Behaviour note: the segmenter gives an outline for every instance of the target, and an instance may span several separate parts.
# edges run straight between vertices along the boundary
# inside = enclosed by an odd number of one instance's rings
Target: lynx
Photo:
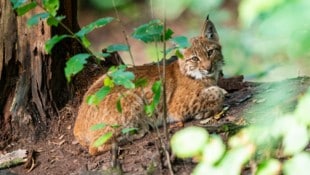
[[[196,37],[191,40],[191,46],[183,50],[183,58],[166,65],[166,77],[167,121],[169,123],[178,122],[182,122],[192,118],[199,119],[209,117],[221,111],[225,93],[225,90],[217,86],[217,80],[222,68],[223,62],[223,57],[221,51],[221,46],[219,43],[219,38],[213,23],[207,18],[204,24],[201,36]],[[106,75],[102,76],[90,86],[79,109],[74,128],[74,136],[80,144],[88,149],[91,155],[97,155],[105,152],[111,149],[111,139],[99,147],[95,147],[94,143],[99,137],[108,132],[113,132],[113,138],[122,139],[121,128],[125,128],[132,127],[139,128],[138,135],[142,136],[148,131],[150,122],[158,124],[162,122],[163,110],[160,103],[155,117],[147,117],[144,110],[145,100],[151,101],[153,94],[151,88],[153,83],[160,79],[157,65],[146,65],[128,69],[135,74],[136,78],[144,78],[148,80],[148,84],[143,88],[137,88],[133,90],[128,90],[120,86],[114,87],[112,91],[100,102],[98,106],[91,106],[86,103],[86,98],[94,93],[103,85],[103,81]],[[109,127],[94,131],[90,130],[91,126],[101,123],[113,125],[118,123],[121,127],[116,129]],[[122,108],[121,114],[116,108],[116,103],[121,93],[123,97],[120,101]]]

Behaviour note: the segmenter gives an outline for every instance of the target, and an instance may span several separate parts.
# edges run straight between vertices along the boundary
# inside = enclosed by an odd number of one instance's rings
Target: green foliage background
[[[310,70],[306,67],[310,66],[309,58],[310,54],[310,25],[310,9],[310,1],[306,0],[242,0],[238,1],[220,0],[147,0],[143,1],[127,0],[113,0],[121,16],[126,16],[124,22],[129,26],[130,21],[148,21],[154,18],[159,18],[163,19],[164,10],[166,5],[166,15],[169,27],[178,34],[190,37],[197,35],[200,31],[202,23],[206,15],[210,14],[211,18],[215,24],[219,33],[225,58],[226,65],[224,71],[226,76],[241,74],[245,75],[247,79],[256,81],[265,80],[269,81],[274,80],[278,80],[301,75],[310,75]],[[94,7],[98,10],[98,14],[114,13],[113,4],[112,0],[100,1],[92,0],[90,1],[80,2],[84,5]],[[161,58],[163,56],[153,44],[145,46],[148,62],[156,60],[156,55]]]

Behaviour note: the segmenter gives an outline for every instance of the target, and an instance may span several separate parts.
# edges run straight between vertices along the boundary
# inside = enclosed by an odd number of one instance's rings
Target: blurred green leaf
[[[178,58],[183,59],[184,57],[180,50],[178,48],[175,53],[175,54]]]
[[[98,147],[102,145],[108,141],[113,135],[113,132],[107,132],[107,133],[99,137],[93,144],[94,147]]]
[[[264,161],[260,164],[259,164],[256,175],[276,175],[280,174],[281,168],[281,164],[278,160],[274,159],[270,159],[265,161]]]
[[[210,139],[203,150],[203,160],[204,162],[208,162],[210,164],[214,164],[218,161],[219,161],[222,156],[224,155],[226,149],[224,144],[220,137],[215,135],[212,135]]]
[[[138,130],[138,128],[126,128],[122,129],[121,133],[122,131],[122,134],[133,134],[137,132]]]
[[[15,5],[20,7],[16,8],[17,15],[20,16],[24,15],[26,13],[37,6],[37,3],[35,2],[31,2],[22,6],[20,6],[18,5],[20,4],[18,3],[22,3],[20,5],[23,4],[24,3],[19,2]]]
[[[90,105],[99,105],[100,102],[110,93],[111,89],[111,88],[107,86],[104,86],[102,87],[94,94],[87,97],[87,104]]]
[[[309,105],[310,107],[310,89],[308,89],[307,93],[299,100],[298,104],[294,113],[296,115],[294,115],[299,122],[309,126],[310,124]]]
[[[56,44],[65,38],[70,37],[70,35],[64,35],[58,36],[60,35],[56,35],[52,37],[52,38],[45,42],[45,49],[48,54],[50,54],[52,49],[54,46]]]
[[[14,11],[17,7],[18,8],[21,7],[25,2],[26,4],[26,0],[10,0],[11,4],[12,3]]]
[[[57,9],[58,11],[60,5],[59,0],[43,0],[43,5],[47,12],[49,12],[52,16],[56,16],[57,12]]]
[[[298,153],[299,152],[300,152],[308,145],[309,141],[309,136],[307,128],[304,125],[297,123],[295,117],[291,116],[289,117],[285,117],[281,118],[281,123],[283,124],[279,124],[284,128],[283,131],[284,131],[283,140],[284,153],[289,155]]]
[[[67,79],[68,83],[69,82],[71,81],[71,77],[75,75],[79,72],[84,68],[84,64],[88,61],[85,60],[91,56],[91,55],[86,53],[83,53],[75,55],[69,59],[66,63],[65,71],[65,75]]]
[[[65,20],[65,16],[59,16],[55,17],[51,16],[47,19],[47,24],[50,26],[56,26],[57,27],[60,21],[61,22],[64,18]]]
[[[161,40],[164,41],[166,41],[172,38],[173,33],[174,33],[172,29],[168,28],[169,29],[166,29],[165,33],[165,37],[163,40],[163,35]]]
[[[108,125],[104,123],[100,123],[98,124],[92,125],[90,129],[92,131],[94,131],[102,129],[106,127]]]
[[[237,175],[241,174],[242,167],[250,158],[254,152],[254,148],[253,145],[245,145],[243,146],[237,147],[232,149],[228,151],[223,159],[218,166],[225,170],[225,173],[223,174],[230,175]]]
[[[117,51],[129,51],[129,49],[128,45],[124,44],[114,44],[107,47],[107,52],[111,53]]]
[[[208,140],[208,132],[203,128],[192,126],[181,130],[175,133],[172,137],[170,143],[171,141],[171,147],[172,151],[177,157],[184,158],[188,158],[199,155],[202,153],[203,149],[206,144]]]
[[[83,27],[80,31],[76,33],[76,37],[77,36],[80,38],[86,37],[84,36],[89,33],[95,29],[101,27],[105,26],[106,25],[114,20],[114,18],[110,17],[104,17],[106,18],[101,18]]]
[[[120,127],[122,125],[117,124],[114,124],[110,125],[110,126],[115,129]]]
[[[152,89],[153,95],[154,93],[152,104],[153,102],[156,107],[158,104],[159,104],[161,95],[162,87],[162,82],[159,80],[155,82],[154,83],[152,87]]]
[[[38,24],[40,20],[43,20],[49,17],[49,14],[44,12],[45,13],[40,13],[33,16],[29,19],[28,18],[27,25],[31,27],[31,26],[36,25]]]
[[[309,173],[310,158],[310,154],[305,152],[303,152],[296,155],[292,158],[286,161],[284,164],[283,170],[285,175],[308,175]]]
[[[140,40],[146,43],[150,42],[161,41],[161,39],[163,32],[164,29],[163,24],[160,20],[156,19],[157,20],[152,20],[147,23],[140,26],[134,29],[134,32],[132,33],[132,37],[136,39]]]
[[[190,44],[188,40],[185,36],[175,36],[177,37],[173,37],[172,40],[173,42],[177,44],[180,48],[186,48],[190,46]]]

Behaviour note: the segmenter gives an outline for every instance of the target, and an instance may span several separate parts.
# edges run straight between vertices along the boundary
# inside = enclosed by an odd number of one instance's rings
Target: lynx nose
[[[208,71],[208,73],[211,73],[212,71],[212,65],[210,64],[205,63],[201,65],[203,66],[201,68],[206,71]]]

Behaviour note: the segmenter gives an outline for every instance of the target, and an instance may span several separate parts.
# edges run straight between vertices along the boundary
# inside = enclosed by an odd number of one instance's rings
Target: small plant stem
[[[125,29],[125,27],[120,18],[118,11],[116,7],[115,2],[116,1],[112,0],[113,6],[116,14],[117,20],[121,25],[123,29],[122,30],[123,35],[125,39],[125,41],[128,47],[128,51],[130,56],[131,61],[133,65],[134,68],[135,66],[135,64],[133,56],[131,49],[131,45],[130,45],[127,33]]]

